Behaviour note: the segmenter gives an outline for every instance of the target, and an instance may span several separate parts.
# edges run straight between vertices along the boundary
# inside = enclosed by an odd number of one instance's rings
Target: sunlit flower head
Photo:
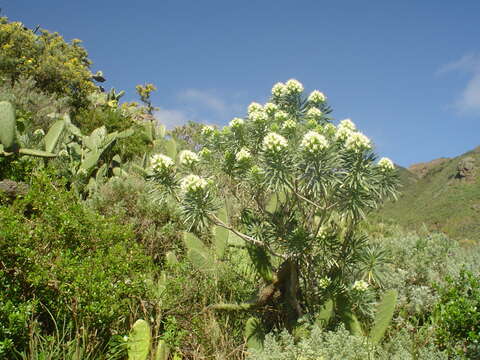
[[[326,99],[325,95],[321,92],[317,90],[315,90],[311,92],[308,98],[308,102],[315,104],[319,104],[325,101]]]
[[[271,132],[265,136],[263,140],[263,147],[264,151],[276,152],[280,151],[284,149],[288,146],[288,143],[286,139],[282,136],[277,133],[273,132]]]
[[[206,189],[208,185],[208,182],[204,179],[199,176],[192,174],[190,174],[183,178],[180,183],[180,187],[182,192],[185,193],[191,193],[200,191]]]
[[[205,147],[201,149],[198,154],[201,158],[208,158],[211,154],[211,150]]]
[[[282,110],[280,110],[276,112],[274,117],[276,121],[281,122],[286,121],[289,117],[288,113]]]
[[[345,147],[350,150],[358,152],[364,150],[368,150],[372,148],[372,146],[371,142],[369,138],[363,134],[359,132],[354,132],[350,134],[345,143]]]
[[[347,118],[348,119],[341,120],[338,126],[339,130],[341,128],[345,128],[351,130],[351,131],[355,131],[356,129],[356,127],[352,120]]]
[[[272,91],[271,92],[274,97],[280,97],[286,94],[286,86],[284,83],[278,82],[272,87]]]
[[[287,119],[282,125],[282,129],[287,130],[291,130],[296,128],[296,122],[291,119]]]
[[[264,105],[264,109],[267,114],[271,115],[275,113],[278,109],[278,106],[276,104],[269,102]]]
[[[382,157],[378,162],[378,164],[377,164],[382,170],[387,171],[394,170],[395,168],[394,164],[390,159],[386,157]]]
[[[191,151],[187,150],[183,150],[180,154],[179,156],[179,160],[181,165],[189,166],[194,165],[194,164],[199,162],[199,158],[197,154]]]
[[[356,280],[352,286],[352,290],[359,291],[359,292],[363,292],[367,290],[369,285],[368,284],[368,283],[363,280]]]
[[[265,111],[261,110],[262,111],[255,111],[251,113],[249,113],[249,120],[251,120],[253,122],[264,122],[268,120],[268,117]]]
[[[301,143],[301,147],[306,151],[313,154],[323,150],[327,148],[328,146],[328,142],[326,138],[322,135],[314,131],[308,131],[304,136]]]
[[[322,113],[319,109],[315,108],[310,108],[307,112],[306,114],[307,118],[312,119],[317,119],[321,118],[322,114]]]
[[[251,154],[249,150],[247,148],[243,147],[236,155],[236,161],[239,162],[243,162],[247,161],[251,159]]]
[[[58,154],[59,157],[68,157],[69,155],[68,151],[64,149],[62,149]]]
[[[171,170],[175,165],[174,161],[169,157],[167,155],[161,154],[154,154],[153,156],[152,154],[150,161],[152,169],[156,172],[162,172],[166,170]]]
[[[334,136],[337,130],[337,129],[333,124],[329,123],[326,123],[322,128],[322,133],[329,137]]]
[[[210,136],[214,133],[215,129],[214,127],[209,125],[204,125],[201,130],[201,134],[204,136]]]
[[[242,127],[244,124],[244,120],[240,118],[236,117],[230,121],[229,126],[234,129]]]
[[[324,277],[319,280],[319,286],[321,289],[325,289],[330,285],[331,281],[332,280],[328,277]]]
[[[302,93],[304,89],[303,85],[299,81],[294,79],[291,79],[287,81],[285,85],[286,87],[286,92],[289,94],[298,94]]]
[[[251,114],[258,111],[263,111],[263,109],[262,105],[256,102],[252,102],[248,107],[248,114]]]

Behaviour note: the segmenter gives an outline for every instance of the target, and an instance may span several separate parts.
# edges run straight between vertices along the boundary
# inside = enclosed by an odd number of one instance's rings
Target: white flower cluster
[[[337,140],[345,140],[351,136],[352,134],[356,129],[356,127],[354,123],[349,119],[344,119],[339,123],[337,131],[335,136]]]
[[[296,128],[296,122],[293,120],[291,119],[289,119],[285,121],[282,126],[282,129],[287,130],[291,130]]]
[[[251,154],[249,150],[247,148],[243,147],[236,155],[236,161],[238,162],[242,162],[247,161],[251,159]]]
[[[263,142],[263,149],[266,151],[276,152],[280,151],[288,146],[288,143],[286,139],[282,136],[274,132],[270,132],[264,137]]]
[[[315,90],[311,92],[308,98],[308,102],[315,104],[318,104],[324,102],[326,99],[325,95],[321,92],[317,90]]]
[[[352,287],[352,289],[356,291],[363,292],[367,290],[368,288],[368,283],[363,280],[359,280],[355,281]]]
[[[331,281],[332,280],[328,277],[323,277],[323,278],[319,280],[319,286],[321,289],[325,289],[330,285]]]
[[[263,111],[263,109],[262,105],[256,102],[252,102],[248,107],[248,114],[255,113],[253,112]]]
[[[172,169],[173,168],[175,164],[173,160],[169,157],[163,154],[155,154],[151,157],[150,161],[152,169],[156,172],[159,172]]]
[[[285,121],[289,118],[288,113],[282,110],[281,110],[277,112],[276,112],[274,117],[276,121],[281,122]]]
[[[265,104],[264,107],[265,112],[270,115],[274,114],[278,109],[278,106],[276,104],[269,102]]]
[[[182,192],[185,193],[189,193],[196,192],[200,190],[204,190],[208,185],[208,182],[204,179],[196,175],[192,174],[185,176],[181,181],[180,186]]]
[[[305,149],[308,152],[313,154],[318,152],[319,151],[323,150],[328,147],[328,142],[326,138],[322,135],[314,131],[310,131],[304,135],[301,143],[301,147]]]
[[[358,152],[359,151],[371,149],[372,145],[370,139],[366,136],[363,134],[359,132],[352,132],[345,142],[345,147],[350,150]]]
[[[230,127],[235,129],[238,128],[239,128],[244,125],[244,120],[240,118],[236,117],[237,118],[232,119],[229,124]]]
[[[289,94],[299,94],[303,92],[304,88],[302,84],[302,83],[297,80],[293,79],[291,79],[287,81],[285,85],[286,89],[286,92]]]
[[[179,156],[179,160],[181,165],[190,166],[194,164],[199,162],[200,159],[199,158],[197,154],[193,152],[188,150],[185,150],[181,152]]]
[[[206,125],[204,126],[203,126],[201,130],[201,134],[204,136],[211,136],[214,132],[215,130],[213,126]]]
[[[208,158],[211,154],[211,150],[209,150],[209,149],[205,147],[203,148],[199,151],[198,155],[203,158]]]
[[[253,122],[264,122],[268,120],[268,117],[266,113],[262,110],[261,111],[257,111],[250,113],[249,114],[249,120],[251,120]]]
[[[34,136],[44,136],[45,134],[44,130],[40,128],[38,129],[36,129],[33,133]]]
[[[389,158],[383,157],[378,161],[378,164],[377,164],[382,170],[387,171],[394,170],[395,168],[394,164]]]
[[[315,108],[310,108],[307,112],[306,114],[307,118],[312,119],[318,119],[322,116],[322,112],[319,109]]]
[[[272,88],[271,92],[274,97],[280,97],[286,94],[286,86],[284,83],[278,82]]]
[[[335,126],[329,122],[322,127],[322,133],[329,137],[331,137],[335,135],[337,130]]]

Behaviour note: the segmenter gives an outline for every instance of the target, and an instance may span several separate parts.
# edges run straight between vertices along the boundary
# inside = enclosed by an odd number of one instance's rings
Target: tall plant
[[[335,127],[329,114],[331,110],[323,93],[314,91],[305,97],[303,85],[292,79],[284,83],[278,83],[273,86],[271,99],[264,105],[251,103],[246,118],[236,118],[221,130],[208,126],[202,129],[203,144],[200,152],[182,151],[175,160],[163,154],[156,154],[151,159],[152,177],[178,200],[190,230],[198,234],[215,225],[229,230],[236,238],[235,247],[242,246],[246,249],[265,284],[256,301],[237,307],[241,309],[276,308],[281,315],[275,319],[291,329],[300,317],[319,312],[327,301],[333,301],[341,313],[339,318],[357,319],[350,313],[352,299],[370,284],[357,279],[357,265],[367,237],[358,229],[362,219],[386,197],[395,196],[396,174],[393,163],[385,157],[376,162],[372,142],[358,130],[352,120],[344,119]],[[216,212],[227,203],[229,215],[228,221],[222,220]]]

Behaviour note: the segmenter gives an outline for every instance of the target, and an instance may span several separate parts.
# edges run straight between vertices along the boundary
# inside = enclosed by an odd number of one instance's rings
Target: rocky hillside
[[[408,228],[416,228],[424,224],[430,229],[443,232],[452,237],[463,240],[480,240],[480,146],[456,158],[440,158],[427,163],[416,164],[407,169],[399,168],[402,185],[401,194],[397,202],[387,202],[377,215],[382,220],[393,220]]]

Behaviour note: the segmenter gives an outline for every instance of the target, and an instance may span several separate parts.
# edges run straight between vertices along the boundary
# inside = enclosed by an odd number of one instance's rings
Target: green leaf
[[[3,100],[0,104],[0,142],[3,146],[6,152],[11,150],[15,147],[16,141],[16,124],[15,111],[13,105],[9,102]]]
[[[376,316],[375,315],[374,326],[370,332],[369,337],[370,341],[374,344],[378,344],[384,335],[386,330],[390,323],[393,316],[397,300],[397,294],[396,290],[387,290],[384,294],[378,308]]]
[[[250,317],[247,321],[245,327],[245,335],[247,348],[250,349],[263,350],[263,341],[265,336],[263,328],[260,320],[254,317]]]
[[[151,340],[150,327],[148,323],[143,319],[139,319],[133,325],[129,335],[128,344],[127,342],[128,350],[128,360],[146,360],[149,353],[150,344]]]
[[[359,336],[364,336],[364,333],[360,323],[355,315],[351,310],[350,305],[345,297],[341,295],[339,295],[336,302],[337,308],[337,312],[340,318],[345,325],[348,330],[354,335]]]
[[[185,245],[187,249],[187,256],[192,263],[198,270],[206,272],[213,272],[216,270],[215,261],[214,257],[209,248],[205,246],[203,242],[191,233],[185,233],[184,239]]]
[[[20,150],[19,148],[19,153],[24,155],[28,155],[36,157],[53,158],[57,156],[56,154],[50,153],[45,151],[32,149],[22,148]]]
[[[328,299],[322,306],[320,310],[316,316],[315,323],[316,324],[322,327],[326,327],[328,324],[334,313],[334,303],[332,299]]]
[[[159,340],[157,347],[157,349],[155,355],[155,360],[167,360],[169,355],[169,348],[165,341],[163,340]]]
[[[57,121],[52,125],[47,133],[44,138],[45,146],[45,150],[48,152],[53,152],[65,128],[66,124],[64,120],[61,120]]]

